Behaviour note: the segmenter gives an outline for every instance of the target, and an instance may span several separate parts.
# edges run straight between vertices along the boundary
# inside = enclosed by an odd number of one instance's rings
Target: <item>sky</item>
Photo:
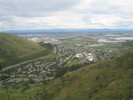
[[[22,30],[41,29],[133,29],[133,0],[0,0],[0,31],[11,30]]]

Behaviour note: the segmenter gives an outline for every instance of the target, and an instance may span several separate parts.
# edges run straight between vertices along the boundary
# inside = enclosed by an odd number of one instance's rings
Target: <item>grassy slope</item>
[[[30,100],[30,96],[31,98],[33,94],[36,94],[36,92],[39,88],[40,90],[40,84],[38,85],[30,85],[29,84],[30,88],[24,91],[23,91],[26,86],[22,85],[20,85],[22,82],[18,84],[17,83],[18,87],[19,88],[13,89],[13,87],[8,87],[8,91],[10,98],[10,100]],[[6,91],[5,88],[0,88],[0,100],[8,100],[7,97]]]
[[[63,77],[56,79],[52,81],[48,84],[43,86],[36,96],[35,100],[133,100],[133,55],[133,49],[131,49],[122,54],[121,54],[115,57],[116,58],[109,59],[102,61],[96,63],[89,66],[84,67],[78,70],[65,74]]]
[[[5,33],[0,33],[0,62],[5,61],[7,62],[8,61],[15,59],[20,58],[31,55],[38,53],[46,49],[42,47],[38,44],[30,41],[23,38],[19,37],[18,36]]]
[[[33,98],[30,99],[30,97],[32,97],[35,93],[36,95],[36,91],[40,89],[42,84],[32,84],[28,85],[30,86],[30,88],[24,91],[21,91],[26,87],[28,87],[24,84],[22,85],[23,82],[19,82],[21,83],[17,83],[17,84],[13,86],[9,86],[8,88],[8,92],[10,97],[10,100],[30,100]],[[7,97],[6,91],[5,88],[0,87],[0,100],[8,100]],[[56,57],[58,55],[51,55],[53,56],[49,56],[45,58],[39,60],[43,60],[47,62],[53,61]],[[15,72],[16,69],[18,69],[18,67],[16,67],[12,69],[7,72]],[[16,89],[12,87],[18,87]]]

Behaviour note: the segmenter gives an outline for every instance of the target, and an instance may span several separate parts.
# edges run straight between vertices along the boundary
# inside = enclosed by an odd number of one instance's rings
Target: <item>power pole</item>
[[[10,98],[9,94],[8,89],[5,83],[4,76],[2,69],[2,66],[0,62],[0,70],[2,78],[3,84],[4,82],[4,87],[6,91],[7,96],[7,100],[10,100]]]

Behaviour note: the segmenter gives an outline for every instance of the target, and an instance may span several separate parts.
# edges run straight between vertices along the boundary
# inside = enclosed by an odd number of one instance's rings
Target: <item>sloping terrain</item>
[[[20,57],[22,59],[23,57],[23,60],[25,56],[26,57],[37,54],[44,51],[45,50],[47,49],[43,47],[38,44],[31,41],[25,39],[21,37],[15,35],[4,33],[0,33],[0,62],[2,62],[7,63],[12,62],[17,59],[17,61]]]
[[[80,69],[66,74],[62,77],[49,82],[49,83],[44,85],[41,90],[39,90],[33,98],[33,100],[133,100],[133,49],[131,49],[126,51],[122,54],[117,55],[117,56],[110,59],[104,60],[88,66],[86,66]]]

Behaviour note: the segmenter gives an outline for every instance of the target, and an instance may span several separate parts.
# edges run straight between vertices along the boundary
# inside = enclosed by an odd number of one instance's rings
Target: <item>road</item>
[[[93,56],[94,60],[95,63],[97,60],[98,60],[94,51],[92,49],[92,52],[91,52]]]
[[[30,60],[26,61],[13,65],[8,66],[2,69],[2,71],[5,71],[15,67],[20,65],[34,61],[40,59],[45,58],[50,56],[52,55],[48,55],[46,56],[45,56],[37,58]]]

